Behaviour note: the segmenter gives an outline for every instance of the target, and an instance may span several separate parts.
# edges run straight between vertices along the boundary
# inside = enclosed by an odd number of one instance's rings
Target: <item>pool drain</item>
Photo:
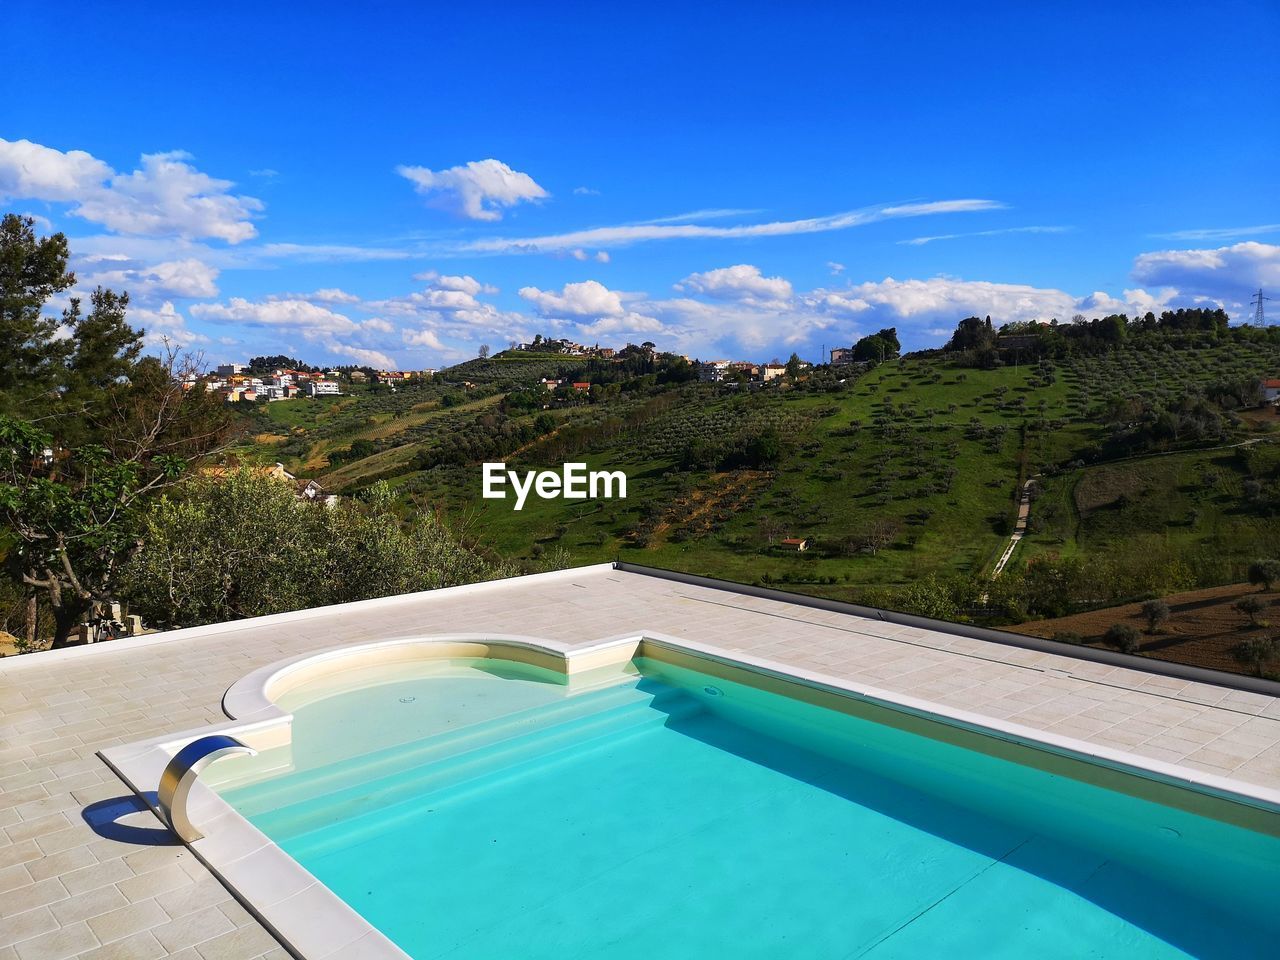
[[[416,697],[410,696],[408,697],[403,697],[399,698],[399,703],[411,703],[416,701]]]
[[[723,695],[723,691],[719,688],[714,686],[704,686],[704,693],[710,696],[717,697]]]

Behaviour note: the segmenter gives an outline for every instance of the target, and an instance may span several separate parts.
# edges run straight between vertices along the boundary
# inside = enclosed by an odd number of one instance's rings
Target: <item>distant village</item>
[[[438,372],[434,369],[411,371],[369,371],[362,369],[305,370],[278,368],[264,374],[255,374],[247,364],[227,363],[218,366],[213,375],[188,374],[184,381],[185,389],[201,388],[220,395],[226,403],[249,402],[270,402],[303,397],[338,396],[343,394],[342,384],[396,384],[430,379]]]
[[[373,384],[394,385],[433,379],[439,371],[433,368],[409,371],[359,368],[297,369],[283,366],[264,371],[247,364],[231,362],[219,365],[213,373],[203,375],[189,374],[183,384],[188,389],[200,388],[216,393],[227,403],[250,402],[271,402],[302,397],[307,398],[344,395],[344,386]],[[788,372],[788,364],[775,360],[763,363],[745,360],[716,359],[703,361],[684,357],[696,369],[699,380],[707,383],[738,382],[765,384],[782,377]],[[620,362],[631,352],[656,353],[656,346],[651,343],[619,349],[578,343],[566,338],[557,339],[538,336],[531,342],[511,343],[508,353],[548,354],[559,357]],[[854,347],[841,347],[830,350],[831,366],[865,367],[867,362],[854,359]],[[543,378],[540,383],[551,391],[563,387],[584,392],[590,389],[590,382],[571,382],[567,379]],[[796,358],[797,372],[811,371],[813,364]]]

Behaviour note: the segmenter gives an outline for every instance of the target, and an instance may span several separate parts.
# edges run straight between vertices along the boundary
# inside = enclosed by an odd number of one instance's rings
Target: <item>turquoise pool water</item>
[[[222,795],[306,868],[417,960],[432,958],[1037,958],[1275,957],[1280,844],[1275,838],[878,724],[668,665],[639,660],[637,674],[593,688],[571,690],[551,673],[489,661],[453,661],[349,673],[330,685],[312,685],[281,704],[295,713],[293,748],[248,760]]]

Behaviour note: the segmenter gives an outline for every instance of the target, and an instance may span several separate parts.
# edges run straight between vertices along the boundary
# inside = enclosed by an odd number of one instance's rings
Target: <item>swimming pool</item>
[[[1280,866],[1276,814],[901,712],[825,694],[690,657],[661,654],[576,676],[506,660],[459,658],[357,667],[326,675],[281,694],[277,705],[293,714],[291,742],[228,767],[218,790],[226,801],[350,906],[413,957],[789,957],[1247,957],[1268,955],[1280,929],[1273,903]]]

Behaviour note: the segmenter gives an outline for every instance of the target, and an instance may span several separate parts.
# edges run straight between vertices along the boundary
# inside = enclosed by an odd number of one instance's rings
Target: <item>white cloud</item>
[[[636,295],[611,290],[594,279],[576,283],[566,283],[559,292],[542,290],[531,286],[520,289],[518,294],[533,305],[539,316],[552,321],[568,321],[574,325],[577,335],[588,339],[609,336],[621,339],[642,338],[663,332],[666,328],[661,320],[645,311],[630,309],[628,303],[642,298]]]
[[[155,308],[139,307],[131,304],[128,313],[128,322],[135,328],[141,327],[145,332],[144,340],[148,345],[158,346],[167,342],[171,346],[178,348],[185,348],[213,343],[210,337],[191,330],[186,326],[186,318],[177,310],[172,302],[166,301]]]
[[[1280,288],[1280,246],[1250,241],[1212,249],[1172,250],[1144,253],[1136,258],[1132,273],[1134,279],[1142,283],[1173,287],[1185,294],[1216,300],[1230,306],[1237,305],[1260,287],[1270,289]]]
[[[692,274],[676,284],[674,289],[684,292],[697,293],[717,299],[739,301],[750,303],[775,304],[788,300],[793,294],[791,283],[782,277],[764,277],[758,267],[746,263]]]
[[[277,297],[254,302],[236,297],[222,303],[192,305],[190,312],[196,319],[218,324],[266,328],[283,333],[295,334],[335,355],[353,359],[358,363],[385,367],[394,366],[394,360],[386,353],[359,342],[369,339],[372,335],[392,333],[395,327],[380,318],[358,322],[345,315],[305,299]]]
[[[642,242],[675,239],[719,239],[752,238],[835,231],[889,219],[1001,209],[1003,205],[994,200],[965,199],[889,206],[806,219],[726,226],[689,223],[671,224],[632,224],[588,229],[560,234],[521,238],[494,238],[473,241],[463,246],[461,250],[482,253],[544,253],[591,247],[615,247]]]
[[[565,284],[561,292],[544,291],[532,286],[520,288],[519,295],[533,304],[541,316],[557,318],[621,316],[626,312],[620,293],[610,290],[594,279],[581,282]]]
[[[1053,234],[1067,232],[1072,228],[1065,226],[1043,226],[1034,225],[969,232],[924,236],[898,241],[899,244],[919,246],[938,241],[977,237],[986,237],[1013,234]]]
[[[325,345],[329,351],[337,355],[348,357],[363,365],[382,368],[395,368],[396,364],[395,360],[386,353],[372,349],[363,348],[340,342],[330,342]]]
[[[81,150],[61,151],[25,140],[11,141],[0,139],[0,195],[10,199],[29,199],[74,204],[70,213],[119,233],[150,236],[175,236],[188,239],[211,238],[234,244],[257,236],[251,218],[263,208],[260,200],[227,192],[235,184],[200,172],[189,163],[190,155],[177,151],[142,155],[140,168],[128,173],[118,173],[104,162]]]
[[[668,216],[639,221],[640,224],[649,225],[655,224],[684,223],[691,221],[707,219],[720,219],[741,216],[747,216],[763,212],[757,208],[706,208]]]
[[[598,263],[608,263],[612,260],[610,254],[606,251],[601,250],[595,253],[594,258]]]
[[[84,151],[74,150],[63,152],[27,140],[9,141],[0,139],[0,194],[10,198],[34,199],[55,202],[73,202],[100,187],[114,173],[107,164]]]
[[[201,320],[250,326],[287,328],[305,335],[345,335],[357,332],[357,324],[348,317],[327,308],[303,299],[269,299],[255,302],[239,297],[234,297],[225,303],[197,304],[190,308],[191,314]]]
[[[845,269],[845,265],[841,263],[833,261],[827,261],[826,265],[832,275],[838,275],[843,273]]]
[[[418,193],[429,197],[435,204],[472,220],[495,221],[502,218],[502,208],[513,207],[519,203],[544,199],[550,195],[528,175],[518,171],[495,159],[485,159],[438,171],[419,166],[397,166],[396,171],[414,184]]]
[[[397,260],[410,258],[416,255],[416,251],[403,249],[336,244],[268,243],[254,249],[254,253],[268,259],[286,259],[298,262],[351,262]]]
[[[350,304],[359,302],[359,297],[337,288],[320,288],[304,298],[323,303],[337,303]]]
[[[1228,240],[1244,237],[1280,233],[1280,223],[1275,223],[1233,228],[1215,228],[1189,229],[1154,235],[1163,238],[1180,240],[1201,241]]]
[[[135,304],[145,304],[159,300],[173,298],[205,298],[218,296],[217,278],[220,272],[217,268],[194,258],[189,258],[146,265],[124,256],[90,256],[77,262],[77,281],[81,288],[102,286],[129,293]]]
[[[597,196],[601,194],[599,190],[584,186],[578,186],[573,189],[573,194],[583,196]]]

